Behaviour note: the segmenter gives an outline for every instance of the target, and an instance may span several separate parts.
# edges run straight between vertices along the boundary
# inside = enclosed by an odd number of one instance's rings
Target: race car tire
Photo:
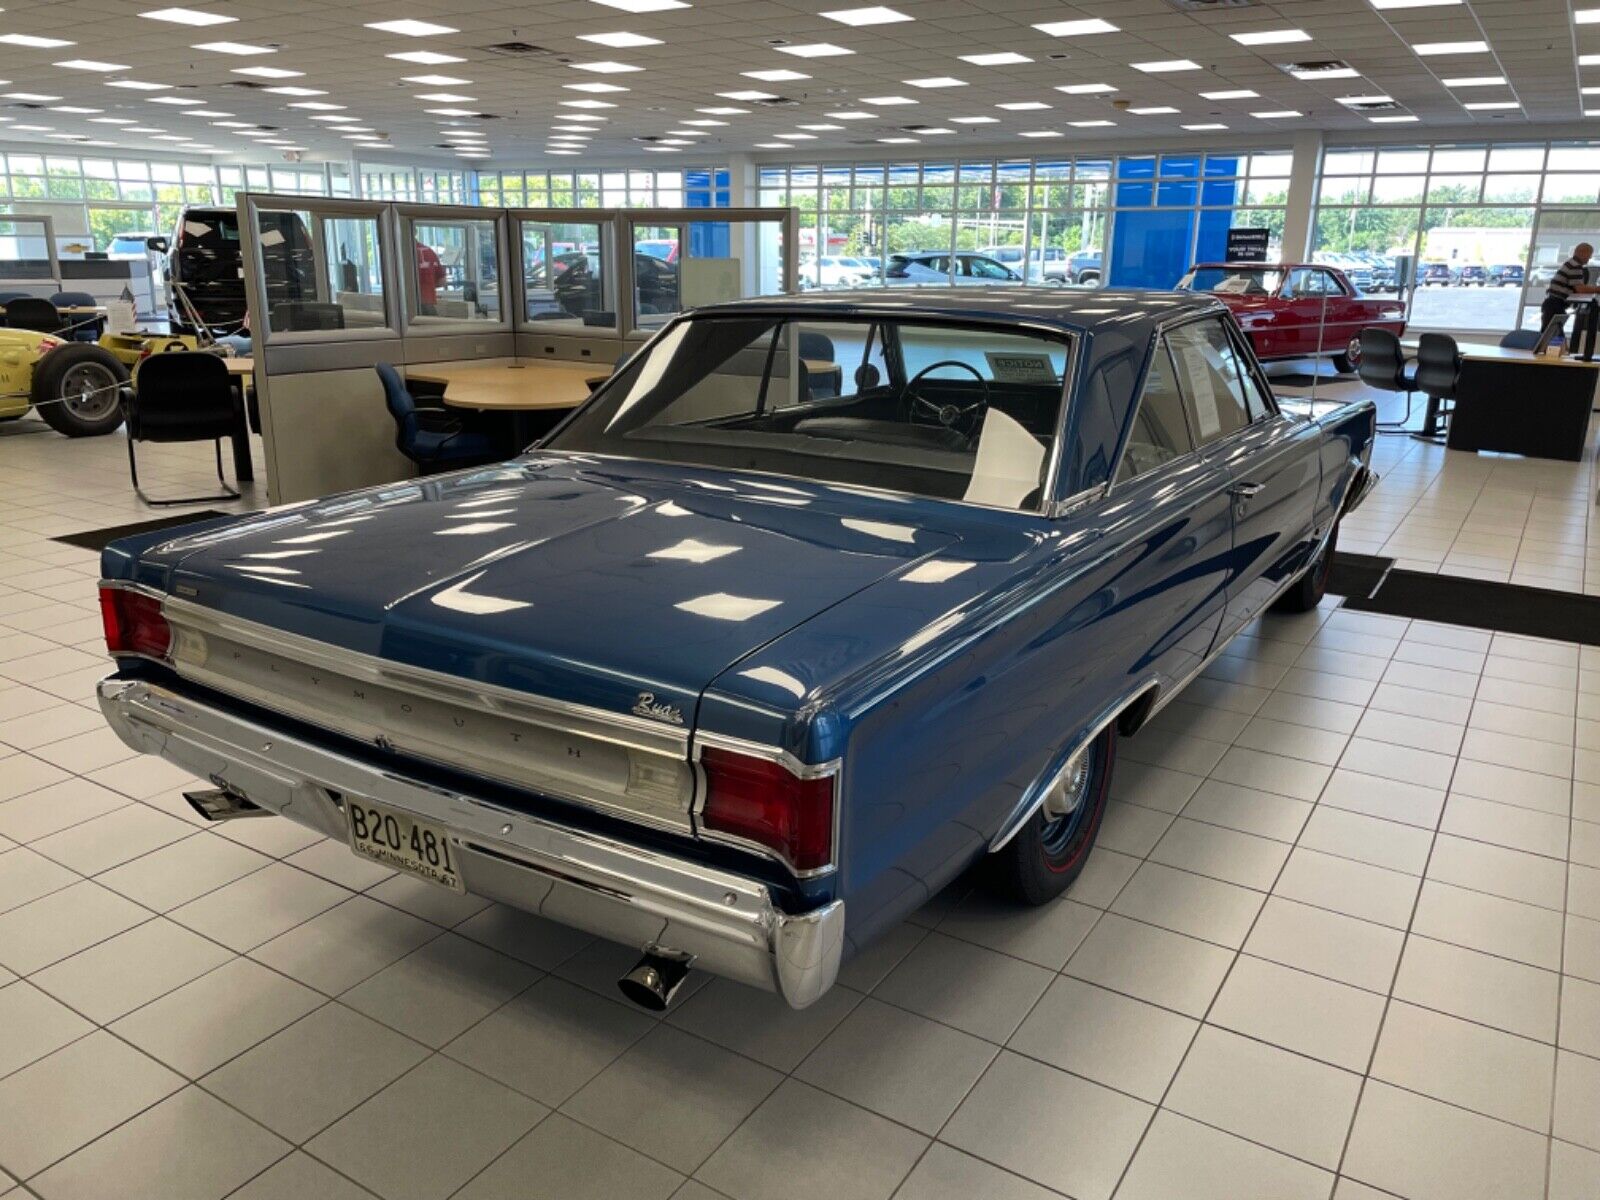
[[[56,431],[70,437],[97,436],[111,433],[123,423],[121,392],[129,380],[128,372],[113,354],[96,344],[67,342],[47,351],[34,368],[31,399],[40,417]]]

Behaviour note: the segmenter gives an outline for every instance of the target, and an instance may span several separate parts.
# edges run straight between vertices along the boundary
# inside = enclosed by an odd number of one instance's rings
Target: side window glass
[[[1193,447],[1182,397],[1164,340],[1157,339],[1117,476],[1118,481],[1134,477],[1189,452]]]
[[[1238,368],[1251,420],[1256,421],[1272,415],[1276,410],[1261,382],[1258,373],[1251,370],[1251,357],[1243,346],[1241,337],[1235,334],[1229,338]]]
[[[1243,388],[1237,355],[1220,321],[1202,320],[1182,326],[1168,335],[1174,361],[1189,410],[1197,443],[1203,446],[1246,426],[1252,418]]]
[[[1286,297],[1293,299],[1302,298],[1312,294],[1311,272],[1304,269],[1299,269],[1291,272],[1285,292]]]
[[[1328,296],[1340,296],[1344,294],[1343,289],[1335,278],[1327,272],[1321,270],[1317,273],[1321,293]]]

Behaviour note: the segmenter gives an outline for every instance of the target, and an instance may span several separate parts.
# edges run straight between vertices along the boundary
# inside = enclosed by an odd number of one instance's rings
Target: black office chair
[[[1451,336],[1435,333],[1423,333],[1419,339],[1414,386],[1429,397],[1423,429],[1413,436],[1433,441],[1443,433],[1440,423],[1442,417],[1448,425],[1449,405],[1453,403],[1461,367],[1461,358],[1457,344]]]
[[[162,506],[241,498],[238,492],[227,487],[222,465],[222,439],[232,437],[238,428],[239,416],[232,382],[221,358],[200,351],[153,354],[141,361],[135,373],[133,387],[125,395],[124,404],[130,473],[135,492],[148,504]],[[135,452],[135,442],[172,443],[211,440],[215,442],[216,470],[222,493],[207,496],[154,500],[144,495],[139,482]]]
[[[1500,340],[1498,344],[1501,348],[1513,349],[1532,350],[1536,347],[1540,337],[1540,331],[1518,329],[1506,333]]]
[[[344,310],[340,305],[323,302],[290,301],[273,304],[270,315],[271,328],[276,331],[312,331],[341,330],[345,328]]]
[[[12,300],[29,297],[30,293],[19,291],[0,291],[0,310],[4,309]],[[0,311],[0,327],[6,327],[10,324],[4,311]]]
[[[436,410],[419,408],[399,374],[391,364],[379,363],[375,368],[384,389],[386,405],[396,425],[396,448],[426,473],[496,462],[505,457],[488,434],[467,430],[456,416]]]
[[[60,313],[63,329],[70,330],[71,340],[90,342],[97,342],[104,331],[105,318],[97,314],[85,316]],[[73,308],[96,308],[99,302],[91,293],[80,291],[63,291],[56,294],[49,299],[58,309]]]
[[[22,329],[54,335],[63,335],[63,319],[54,305],[49,301],[36,297],[24,295],[6,302],[6,316],[8,326],[14,329]]]
[[[800,359],[831,363],[835,362],[835,346],[830,338],[820,332],[802,331],[797,339]],[[812,399],[830,398],[839,394],[842,371],[837,370],[833,372],[809,372],[807,389],[802,393]]]
[[[1398,336],[1391,331],[1377,328],[1366,328],[1359,333],[1360,357],[1358,368],[1359,378],[1368,386],[1379,390],[1406,394],[1406,414],[1399,422],[1379,422],[1379,429],[1396,432],[1404,430],[1411,419],[1413,404],[1413,394],[1417,386],[1414,376],[1407,371],[1407,363]]]

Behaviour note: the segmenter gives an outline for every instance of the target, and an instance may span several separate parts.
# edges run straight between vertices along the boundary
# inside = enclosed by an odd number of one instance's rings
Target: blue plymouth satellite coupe
[[[105,550],[101,604],[116,672],[99,686],[101,708],[123,740],[212,782],[189,799],[212,819],[281,814],[399,871],[497,900],[638,948],[644,959],[620,982],[635,1001],[662,1008],[690,966],[769,990],[802,1008],[831,987],[842,960],[975,865],[1002,892],[1033,905],[1059,895],[1083,869],[1105,811],[1116,749],[1267,607],[1307,610],[1323,597],[1340,517],[1368,491],[1376,412],[1368,401],[1304,411],[1276,401],[1232,316],[1208,295],[1017,288],[810,294],[710,306],[671,321],[556,431],[512,461],[127,539]]]

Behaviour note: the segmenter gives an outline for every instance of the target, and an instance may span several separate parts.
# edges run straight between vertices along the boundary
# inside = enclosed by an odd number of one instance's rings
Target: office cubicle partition
[[[678,312],[709,302],[794,290],[797,274],[797,215],[794,209],[524,209],[393,203],[240,193],[238,203],[270,499],[279,504],[413,476],[414,468],[394,447],[395,431],[373,368],[377,364],[509,363],[532,359],[595,364],[599,375]]]

